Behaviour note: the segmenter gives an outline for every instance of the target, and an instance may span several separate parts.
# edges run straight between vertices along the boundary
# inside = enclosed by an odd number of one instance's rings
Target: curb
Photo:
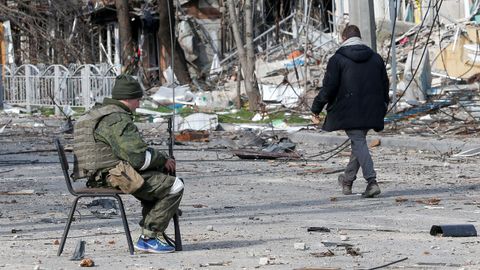
[[[480,148],[480,139],[474,138],[430,138],[402,135],[381,135],[381,133],[375,133],[373,132],[366,136],[368,144],[375,139],[379,139],[383,147],[406,149],[429,151],[444,153],[448,152],[455,153],[475,148]],[[291,140],[297,143],[315,143],[334,146],[342,143],[349,138],[342,132],[327,132],[319,131],[318,133],[306,132],[299,132],[292,134],[289,136]]]

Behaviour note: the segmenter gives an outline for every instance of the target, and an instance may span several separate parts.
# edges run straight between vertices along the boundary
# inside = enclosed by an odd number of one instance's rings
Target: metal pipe
[[[396,4],[396,0],[390,0],[390,12],[391,24],[392,32],[391,53],[392,57],[391,58],[391,85],[393,94],[392,95],[392,101],[394,105],[393,110],[392,108],[393,113],[397,113],[397,83],[396,78],[397,74],[396,53],[395,32],[395,20]]]

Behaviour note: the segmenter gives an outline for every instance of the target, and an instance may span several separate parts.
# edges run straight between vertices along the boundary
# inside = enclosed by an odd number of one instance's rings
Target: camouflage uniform
[[[170,189],[175,181],[176,177],[162,173],[165,163],[168,158],[167,154],[154,149],[148,148],[137,128],[134,124],[132,114],[129,108],[118,100],[105,98],[102,105],[95,107],[79,119],[75,125],[74,144],[75,161],[77,176],[84,176],[88,178],[87,186],[92,187],[103,187],[110,186],[106,179],[109,170],[114,167],[119,160],[125,160],[142,175],[145,180],[144,185],[132,194],[142,202],[142,219],[139,223],[142,227],[142,234],[147,237],[154,237],[161,234],[167,227],[170,220],[177,210],[184,190],[174,194],[170,194]],[[151,157],[150,165],[145,169],[140,171],[145,162],[146,151],[150,151]],[[98,160],[97,156],[101,156],[104,160]],[[94,140],[89,139],[93,135]],[[92,166],[84,166],[88,163]]]

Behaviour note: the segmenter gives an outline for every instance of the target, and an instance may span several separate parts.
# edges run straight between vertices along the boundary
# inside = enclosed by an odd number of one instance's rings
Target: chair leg
[[[175,250],[177,251],[181,251],[183,250],[181,236],[179,222],[179,216],[177,212],[173,217],[174,225],[175,243]]]
[[[163,234],[162,234],[167,243],[171,246],[175,248],[176,251],[181,251],[183,250],[181,236],[179,222],[179,215],[181,215],[181,211],[179,209],[177,212],[172,218],[174,222],[174,240],[168,236],[164,231]]]
[[[73,218],[74,213],[76,209],[77,203],[80,197],[76,197],[73,202],[72,205],[67,222],[65,226],[63,234],[59,248],[57,254],[57,256],[60,256],[62,254],[64,247],[68,234]]]
[[[115,195],[114,197],[116,198],[119,204],[119,206],[122,218],[124,228],[126,236],[129,249],[131,255],[134,255],[134,249],[130,232],[127,219],[126,216],[123,203],[119,195]]]

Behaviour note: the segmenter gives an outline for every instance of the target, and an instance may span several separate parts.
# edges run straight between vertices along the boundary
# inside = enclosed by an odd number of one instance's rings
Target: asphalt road
[[[68,147],[71,139],[58,133],[58,123],[41,128],[18,125],[12,126],[0,134],[0,269],[78,269],[79,261],[69,261],[79,239],[86,241],[85,257],[91,258],[98,269],[367,269],[398,261],[389,269],[480,269],[479,237],[447,237],[431,236],[429,232],[432,225],[449,224],[471,224],[477,227],[480,213],[479,177],[480,167],[477,157],[454,159],[442,153],[381,145],[372,149],[382,194],[374,199],[362,199],[359,194],[365,189],[366,183],[359,177],[354,186],[355,195],[343,196],[336,182],[338,173],[330,173],[343,167],[348,162],[348,149],[326,161],[322,161],[327,155],[309,158],[317,153],[332,149],[334,145],[323,145],[321,140],[306,140],[297,144],[297,149],[307,159],[286,161],[240,160],[225,149],[211,150],[212,143],[193,143],[175,148],[178,175],[184,178],[186,187],[181,206],[184,215],[180,219],[185,251],[162,255],[138,253],[130,257],[119,215],[114,215],[109,219],[95,218],[87,204],[92,200],[82,199],[62,257],[56,254],[72,199],[66,188],[52,141],[53,136],[59,135]],[[132,196],[123,196],[134,242],[141,231],[137,224],[141,216],[139,203]],[[151,135],[161,131],[145,129],[155,147],[164,148],[164,135]],[[330,232],[308,232],[308,227],[326,227]],[[239,139],[229,133],[216,133],[215,138]],[[26,195],[7,194],[20,191]]]

